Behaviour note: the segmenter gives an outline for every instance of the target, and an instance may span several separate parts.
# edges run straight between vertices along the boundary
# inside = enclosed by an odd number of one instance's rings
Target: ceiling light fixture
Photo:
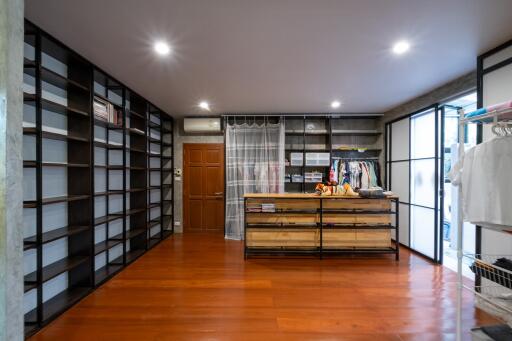
[[[154,49],[157,54],[164,56],[169,54],[171,49],[170,50],[170,46],[165,42],[163,41],[159,41],[154,44]]]
[[[208,102],[204,101],[201,101],[198,106],[202,109],[205,110],[210,111],[210,107]]]
[[[392,50],[394,54],[400,55],[406,53],[410,48],[410,44],[406,41],[400,41],[396,43],[393,46]]]
[[[335,102],[334,100],[331,104],[331,108],[336,109],[340,107],[341,105],[340,101],[335,100]]]

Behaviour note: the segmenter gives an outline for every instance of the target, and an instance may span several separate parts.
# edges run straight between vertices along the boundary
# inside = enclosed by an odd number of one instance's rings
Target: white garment
[[[484,226],[493,225],[512,226],[512,137],[497,137],[474,147],[465,153],[459,162],[454,165],[448,176],[456,186],[462,184],[462,205],[464,221]]]

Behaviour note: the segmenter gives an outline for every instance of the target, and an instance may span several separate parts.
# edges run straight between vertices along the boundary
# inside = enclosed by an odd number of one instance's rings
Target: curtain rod
[[[382,117],[385,115],[381,113],[332,113],[328,114],[328,113],[323,114],[319,113],[311,114],[302,114],[298,113],[292,114],[293,113],[281,114],[263,114],[222,114],[221,117],[281,117],[298,117],[296,118],[303,117],[328,117],[332,118],[355,117]]]

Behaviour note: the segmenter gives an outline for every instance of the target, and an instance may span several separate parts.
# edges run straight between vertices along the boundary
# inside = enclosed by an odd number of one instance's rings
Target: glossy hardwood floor
[[[173,236],[163,242],[34,336],[30,340],[313,340],[449,340],[455,339],[455,273],[440,266],[435,266],[403,249],[400,263],[395,263],[393,255],[350,258],[319,259],[309,258],[252,259],[243,261],[242,242],[224,240],[220,234],[186,234]],[[472,299],[468,293],[464,301],[464,326],[466,330],[478,323],[495,323],[489,315],[474,309]]]

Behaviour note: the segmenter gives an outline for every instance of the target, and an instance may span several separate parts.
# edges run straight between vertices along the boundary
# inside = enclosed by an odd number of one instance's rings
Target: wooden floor
[[[222,235],[206,234],[175,235],[163,242],[34,336],[30,340],[283,340],[449,340],[455,339],[455,274],[441,266],[434,266],[423,259],[404,250],[400,262],[396,263],[393,255],[381,256],[327,259],[321,260],[309,258],[251,259],[243,261],[242,242],[224,240]],[[464,303],[464,326],[467,330],[478,323],[495,323],[488,315],[473,308],[472,298],[468,294]]]

